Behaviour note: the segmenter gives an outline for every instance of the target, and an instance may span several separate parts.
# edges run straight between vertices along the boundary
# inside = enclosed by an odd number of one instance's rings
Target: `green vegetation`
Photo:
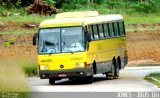
[[[135,31],[133,32],[148,30],[155,30],[160,28],[153,25],[154,23],[158,23],[159,20],[160,22],[160,16],[159,18],[160,12],[160,0],[44,0],[47,4],[51,6],[55,6],[56,8],[61,9],[65,12],[68,11],[78,11],[95,10],[99,12],[101,14],[121,14],[124,16],[126,28],[126,31]],[[25,10],[26,7],[33,3],[33,0],[1,0],[0,3],[1,7],[0,5],[0,22],[3,22],[4,24],[7,22],[12,22],[17,23],[17,26],[20,23],[37,23],[37,24],[44,20],[48,19],[52,19],[56,16],[53,14],[50,16],[45,16],[39,15],[33,14],[35,15],[29,15]],[[0,34],[25,34],[38,32],[37,31],[38,28],[30,29],[24,28],[22,29],[10,30],[10,29],[6,31],[7,30],[2,30],[1,29]],[[146,24],[150,26],[144,27],[146,28],[139,26],[127,26],[131,24]],[[21,15],[16,15],[14,14],[18,13]]]
[[[7,60],[2,60],[1,58],[0,63],[0,92],[28,92],[29,90],[29,88],[27,82],[25,78],[25,74],[24,73],[16,62],[12,62]]]
[[[84,9],[89,10],[87,9],[92,10],[90,9],[94,10],[98,10],[102,13],[116,13],[131,14],[131,15],[135,13],[148,14],[159,13],[160,9],[159,10],[160,4],[160,0],[52,0],[56,2],[55,6],[59,8],[61,8],[65,11],[72,10],[86,10]]]
[[[157,73],[151,73],[145,77],[145,79],[155,84],[159,87],[160,87],[160,72],[155,72]]]
[[[0,60],[0,82],[1,80],[0,85],[0,92],[29,92],[30,90],[28,86],[27,80],[26,80],[25,76],[36,76],[37,74],[37,65],[36,61],[33,61],[29,59],[23,59],[25,58],[21,59],[17,58],[7,59],[4,58]],[[19,93],[17,98],[26,98],[28,97],[27,93]]]
[[[148,63],[144,64],[146,63],[142,64],[138,64],[137,66],[139,67],[143,67],[147,66],[145,67],[150,66],[159,66],[159,64],[153,64],[155,63],[146,64]]]
[[[127,33],[129,31],[135,31],[133,32],[148,30],[154,30],[159,29],[159,27],[152,25],[158,23],[159,20],[160,22],[160,17],[156,15],[129,15],[123,14],[125,21],[126,29]],[[38,24],[44,20],[48,19],[52,19],[56,16],[55,15],[49,16],[43,16],[35,15],[37,16],[29,15],[23,15],[19,16],[16,16],[2,17],[1,16],[0,21],[5,23],[8,22],[12,22],[17,24],[17,26],[21,23],[25,24],[27,23],[36,24],[34,23]],[[1,31],[0,30],[0,34],[33,34],[38,31],[38,28],[36,27],[32,29],[25,28],[21,28],[20,26],[20,28],[15,30],[9,29]],[[144,27],[136,25],[138,26],[135,27],[130,25],[134,24],[132,25],[137,24],[144,24],[148,25],[148,26],[144,28]]]
[[[150,14],[147,14],[149,15],[123,15],[126,23],[127,25],[130,24],[141,24],[139,23],[147,24],[156,23],[160,21],[160,17],[157,15],[152,14],[154,15]]]
[[[47,19],[51,19],[55,17],[55,15],[49,16],[44,16],[34,15],[30,15],[24,14],[26,15],[14,16],[14,15],[6,17],[1,17],[0,20],[2,22],[9,22],[7,21],[12,22],[17,22],[15,23],[25,22],[32,22],[32,23],[36,22],[37,23],[38,22],[39,23],[44,20]],[[19,10],[16,11],[19,12]]]
[[[13,65],[18,68],[20,68],[23,73],[27,76],[36,76],[37,74],[37,61],[36,60],[32,60],[27,58],[20,58],[19,60],[18,56],[16,59],[12,58],[13,59],[9,59],[9,63],[10,62],[9,64],[8,61],[5,59],[1,59],[3,65],[9,65],[11,63]]]
[[[10,30],[0,31],[0,34],[10,34],[10,35],[14,34],[18,35],[23,34],[33,34],[37,32],[38,30],[38,28],[33,28],[35,29],[24,29],[20,30],[22,29],[18,30]]]
[[[144,0],[146,1],[138,0],[95,0],[43,0],[46,1],[49,5],[54,6],[65,11],[80,11],[91,10],[95,10],[99,11],[100,14],[117,14],[115,13],[121,14],[125,17],[126,21],[126,24],[146,23],[155,23],[159,21],[160,21],[160,17],[157,16],[160,15],[160,8],[159,10],[160,4],[160,0]],[[25,7],[33,3],[33,0],[3,0],[0,2],[4,2],[0,8],[0,16],[4,13],[5,13],[9,12],[11,16],[7,17],[2,17],[1,16],[0,21],[4,22],[8,21],[21,22],[38,22],[38,23],[46,19],[54,18],[54,15],[50,16],[29,15],[27,13],[25,10]],[[15,13],[20,13],[20,16],[14,16]],[[12,6],[10,7],[7,6]],[[26,6],[25,4],[26,2]]]
[[[131,14],[135,13],[148,14],[156,14],[160,12],[160,8],[159,10],[160,4],[160,0],[42,0],[44,1],[49,4],[49,5],[54,6],[65,11],[78,10],[98,10],[103,13],[109,13],[107,12],[114,13],[122,13]],[[13,7],[11,8],[18,7],[16,8],[25,7],[33,3],[33,0],[1,0],[0,3],[3,7],[9,8]]]
[[[37,74],[37,62],[35,61],[29,60],[31,59],[20,59],[22,60],[12,61],[14,62],[18,63],[17,64],[23,71],[27,76],[36,76]]]
[[[36,16],[32,15],[30,15],[24,14],[26,15],[17,16],[11,15],[13,16],[5,17],[1,17],[0,20],[2,22],[7,22],[9,21],[18,23],[23,22],[30,22],[35,23],[33,22],[38,23],[39,23],[44,20],[48,19],[52,19],[56,16],[55,15],[49,16],[44,16],[34,15]],[[156,22],[160,21],[160,17],[156,15],[152,14],[154,15],[149,14],[147,15],[142,15],[136,14],[138,15],[133,15],[121,14],[124,16],[126,24],[128,25],[129,24],[145,23],[149,24],[152,23],[158,23]],[[19,12],[19,10],[16,11]]]
[[[10,38],[12,39],[9,39],[4,42],[4,46],[7,47],[9,47],[14,44],[16,40],[14,38]]]

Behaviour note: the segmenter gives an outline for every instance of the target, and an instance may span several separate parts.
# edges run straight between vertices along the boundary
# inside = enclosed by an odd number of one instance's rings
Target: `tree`
[[[33,3],[34,0],[0,0],[0,4],[3,6],[9,7],[10,6],[14,6],[12,5],[17,6],[27,6]]]

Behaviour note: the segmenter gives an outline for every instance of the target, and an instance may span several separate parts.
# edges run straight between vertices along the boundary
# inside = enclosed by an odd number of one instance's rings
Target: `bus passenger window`
[[[109,32],[112,38],[113,37],[115,36],[113,29],[113,27],[112,23],[109,23]]]
[[[100,38],[104,38],[104,36],[102,24],[99,24],[98,26],[99,34]]]
[[[119,22],[119,27],[120,33],[121,35],[125,35],[124,24],[124,22]]]
[[[110,35],[109,36],[109,31],[108,24],[107,23],[103,24],[103,25],[105,37],[109,37]]]
[[[119,36],[119,31],[117,22],[114,23],[114,28],[115,36]]]
[[[99,39],[98,30],[97,25],[93,25],[94,38],[95,39]]]
[[[92,25],[87,26],[89,27],[89,33],[91,33],[91,38],[93,41],[94,37]]]

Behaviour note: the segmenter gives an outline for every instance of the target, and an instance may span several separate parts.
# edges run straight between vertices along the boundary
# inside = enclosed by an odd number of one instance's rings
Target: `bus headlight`
[[[84,67],[84,63],[76,63],[76,67]]]
[[[84,63],[80,63],[80,67],[84,67]]]
[[[48,70],[48,66],[46,65],[41,65],[40,68],[40,70]]]

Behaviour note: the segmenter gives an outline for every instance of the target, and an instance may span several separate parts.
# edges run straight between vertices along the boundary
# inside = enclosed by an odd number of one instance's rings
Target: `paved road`
[[[76,81],[71,81],[67,79],[59,80],[61,81],[56,81],[56,84],[54,85],[49,85],[48,80],[42,80],[38,78],[40,77],[35,77],[27,78],[27,81],[28,79],[32,91],[35,92],[127,92],[125,91],[132,92],[141,92],[152,91],[152,92],[156,91],[160,91],[160,89],[155,85],[143,79],[145,75],[146,75],[151,72],[155,72],[160,71],[160,67],[126,67],[126,68],[120,71],[120,75],[119,79],[111,80],[106,80],[104,75],[99,74],[94,76],[94,80],[93,84],[87,84]]]

